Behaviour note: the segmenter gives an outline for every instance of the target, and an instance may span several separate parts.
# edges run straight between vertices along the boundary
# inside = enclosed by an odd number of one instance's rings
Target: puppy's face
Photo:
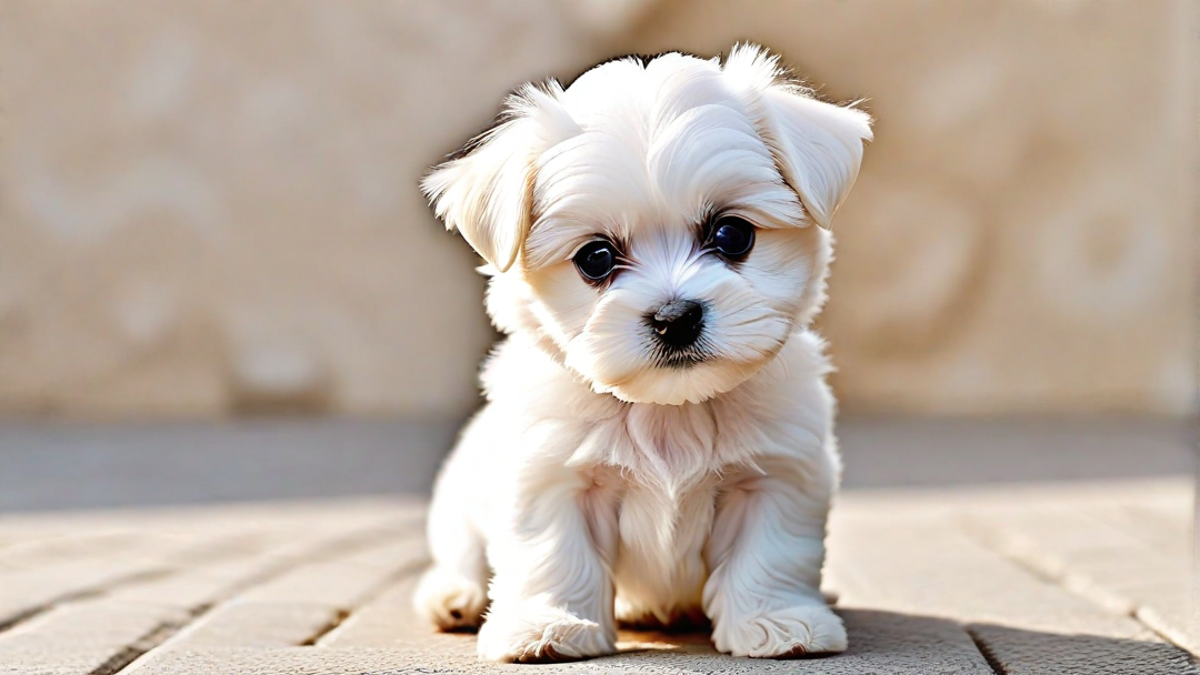
[[[644,64],[633,60],[609,62],[586,73],[569,88],[526,89],[509,101],[509,120],[482,137],[464,156],[439,167],[423,184],[448,226],[459,229],[490,265],[489,311],[501,331],[530,333],[596,390],[626,401],[671,404],[701,401],[736,387],[772,359],[798,325],[808,322],[820,306],[829,257],[827,223],[856,176],[869,126],[864,114],[820,102],[780,80],[774,61],[755,48],[736,49],[725,65],[672,53]]]
[[[728,120],[710,129],[708,138],[694,138],[696,129],[712,123],[705,112],[678,123],[648,162],[636,149],[601,145],[565,149],[540,171],[537,189],[546,205],[526,242],[524,278],[534,325],[554,342],[565,358],[565,364],[588,380],[594,389],[628,401],[674,404],[702,400],[730,389],[751,376],[779,350],[806,308],[816,304],[828,260],[825,230],[795,225],[802,216],[796,196],[779,181],[768,180],[773,168],[769,154],[748,129],[731,129]],[[503,281],[494,281],[495,315],[512,302]],[[712,161],[724,146],[726,157]]]

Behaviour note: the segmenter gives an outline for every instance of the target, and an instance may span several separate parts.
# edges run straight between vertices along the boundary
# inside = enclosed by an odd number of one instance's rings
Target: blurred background
[[[506,92],[530,78],[569,80],[595,62],[619,54],[683,50],[715,56],[739,40],[760,41],[833,100],[865,99],[878,124],[857,185],[835,222],[837,260],[820,329],[831,341],[850,486],[1188,471],[1189,423],[1197,408],[1197,4],[1186,0],[903,0],[659,0],[227,1],[123,2],[0,0],[0,417],[0,510],[425,489],[458,424],[478,404],[475,377],[479,359],[492,341],[472,251],[435,221],[415,186],[423,171],[488,123]]]

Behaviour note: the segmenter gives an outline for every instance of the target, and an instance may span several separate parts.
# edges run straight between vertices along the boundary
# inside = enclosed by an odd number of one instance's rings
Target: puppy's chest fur
[[[749,440],[733,430],[721,431],[721,411],[708,404],[678,407],[632,405],[619,417],[599,424],[591,435],[604,437],[602,445],[583,445],[572,462],[586,461],[585,475],[593,481],[588,501],[602,509],[615,507],[616,527],[611,547],[613,576],[617,587],[617,616],[624,621],[640,624],[671,624],[682,616],[701,617],[700,595],[708,572],[703,551],[712,533],[716,504],[722,491],[730,488],[752,469],[745,452]],[[593,522],[602,515],[592,513]]]

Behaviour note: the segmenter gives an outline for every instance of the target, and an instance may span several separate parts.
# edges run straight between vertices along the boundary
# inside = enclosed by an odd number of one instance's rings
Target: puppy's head
[[[754,46],[736,47],[724,63],[677,54],[609,62],[587,72],[565,90],[552,81],[542,87],[527,86],[511,97],[499,124],[466,146],[459,156],[437,167],[421,185],[448,228],[458,230],[487,263],[483,271],[491,276],[487,308],[499,330],[529,333],[596,390],[626,401],[670,404],[701,401],[738,386],[771,360],[797,327],[809,322],[821,304],[830,253],[829,222],[858,174],[864,142],[872,137],[868,117],[859,111],[822,102],[783,77],[774,58]]]

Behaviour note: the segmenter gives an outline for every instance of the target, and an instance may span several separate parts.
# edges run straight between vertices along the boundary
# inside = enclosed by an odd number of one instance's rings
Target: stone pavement
[[[844,655],[795,661],[754,661],[717,655],[700,634],[623,633],[620,655],[581,663],[537,666],[502,666],[477,662],[472,634],[432,634],[408,609],[413,582],[425,559],[422,535],[423,500],[389,497],[27,513],[0,517],[0,673],[7,675],[170,675],[556,672],[573,673],[782,673],[906,675],[1024,673],[1175,675],[1200,672],[1188,651],[1200,647],[1190,629],[1192,482],[1182,477],[1013,485],[850,490],[842,494],[831,523],[828,587],[849,627],[851,647]]]

